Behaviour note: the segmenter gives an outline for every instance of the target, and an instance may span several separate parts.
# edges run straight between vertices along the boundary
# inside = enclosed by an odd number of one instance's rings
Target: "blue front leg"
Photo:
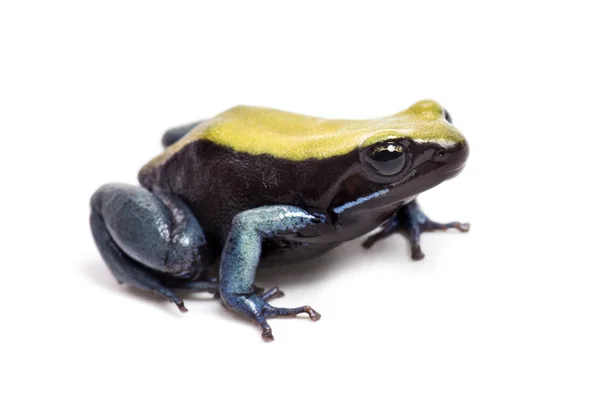
[[[279,316],[294,316],[300,313],[307,313],[312,320],[318,320],[321,316],[309,306],[295,308],[279,308],[271,306],[266,300],[278,293],[277,289],[270,290],[261,295],[256,293],[254,289],[254,284],[256,269],[259,263],[263,239],[279,235],[288,234],[319,222],[323,222],[323,218],[312,215],[302,209],[291,206],[268,206],[250,210],[237,214],[232,223],[232,227],[222,253],[220,272],[220,296],[227,307],[251,318],[262,328],[262,337],[266,340],[273,340],[272,330],[267,322],[267,318]]]
[[[399,211],[382,227],[380,231],[371,236],[363,243],[363,247],[369,248],[379,241],[389,236],[394,233],[403,232],[408,234],[411,247],[411,258],[414,260],[421,260],[425,256],[420,247],[420,237],[422,232],[428,232],[453,228],[466,233],[470,228],[469,224],[455,221],[448,223],[440,223],[430,220],[422,211],[415,200],[401,207]]]

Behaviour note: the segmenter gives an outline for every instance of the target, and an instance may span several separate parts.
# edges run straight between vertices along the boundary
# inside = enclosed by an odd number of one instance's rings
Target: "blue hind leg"
[[[140,289],[153,292],[176,304],[181,311],[187,311],[182,300],[174,293],[172,289],[184,288],[197,291],[217,292],[218,286],[215,282],[196,280],[214,260],[209,251],[203,231],[191,212],[183,202],[174,196],[166,194],[154,194],[143,188],[121,184],[112,184],[101,187],[92,197],[90,222],[93,236],[99,251],[108,267],[119,283],[124,283]]]

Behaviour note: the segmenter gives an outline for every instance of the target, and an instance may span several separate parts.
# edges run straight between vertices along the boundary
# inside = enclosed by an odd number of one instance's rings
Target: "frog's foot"
[[[226,295],[222,297],[224,302],[227,307],[235,311],[243,314],[251,318],[262,330],[262,338],[266,341],[270,341],[274,340],[271,327],[267,322],[267,318],[286,316],[295,316],[301,313],[307,313],[312,320],[316,321],[320,319],[321,315],[309,306],[305,306],[294,308],[279,308],[270,305],[267,300],[273,297],[280,292],[276,287],[260,295],[256,294],[238,295]]]
[[[456,229],[462,232],[468,232],[471,224],[458,222],[456,221],[448,223],[439,223],[431,220],[425,216],[425,220],[423,223],[419,222],[408,227],[408,231],[411,248],[411,258],[416,261],[424,258],[425,256],[421,249],[420,242],[420,236],[422,232],[444,231],[448,229]]]
[[[462,232],[468,232],[471,224],[454,221],[449,223],[440,223],[430,220],[421,210],[416,201],[413,201],[402,207],[396,215],[388,221],[384,227],[378,232],[371,236],[363,243],[363,247],[369,248],[378,241],[383,239],[394,233],[401,232],[408,233],[411,249],[411,258],[414,260],[421,260],[425,256],[421,249],[420,242],[421,233],[428,232],[451,229],[456,229]]]

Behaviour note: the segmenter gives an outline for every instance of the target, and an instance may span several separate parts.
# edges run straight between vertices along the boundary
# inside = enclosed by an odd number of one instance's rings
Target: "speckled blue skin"
[[[397,231],[408,233],[412,248],[412,259],[424,258],[419,245],[420,233],[427,231],[454,228],[466,232],[469,225],[456,222],[445,224],[433,222],[426,217],[412,197],[396,199],[396,204],[389,204],[395,199],[390,188],[380,188],[346,200],[328,211],[318,212],[291,205],[269,205],[244,210],[233,217],[222,248],[217,249],[211,244],[192,209],[178,196],[160,189],[150,189],[122,184],[109,184],[100,188],[92,197],[90,222],[94,239],[104,260],[118,281],[140,289],[153,292],[176,304],[182,312],[187,311],[182,300],[174,291],[180,289],[211,292],[219,295],[227,307],[250,318],[261,327],[263,339],[272,341],[273,337],[267,318],[279,316],[292,316],[302,313],[308,314],[312,320],[318,320],[321,316],[309,306],[293,308],[276,308],[267,301],[284,294],[276,287],[264,292],[254,286],[255,273],[265,251],[278,250],[278,244],[284,244],[283,253],[316,255],[334,247],[342,241],[344,223],[351,224],[363,219],[386,217],[387,221],[379,232],[367,239],[363,246],[368,247]],[[167,147],[178,140],[198,123],[195,123],[169,130],[163,138],[163,145]],[[220,267],[218,280],[210,269],[219,257],[220,252]],[[457,160],[464,160],[469,151],[465,146],[457,151]],[[352,191],[354,182],[346,180],[344,184]],[[458,171],[454,169],[442,174],[449,177]],[[365,231],[369,226],[358,228]]]
[[[90,220],[93,236],[103,258],[117,280],[121,283],[126,283],[143,290],[151,291],[160,295],[175,303],[181,310],[185,311],[184,303],[174,294],[170,288],[182,288],[211,291],[216,291],[217,284],[208,282],[199,282],[193,276],[199,264],[213,263],[214,259],[206,245],[206,240],[202,229],[193,215],[181,200],[167,194],[154,194],[140,187],[123,184],[109,184],[100,188],[91,199],[91,216]],[[165,282],[169,283],[173,286],[167,286]]]
[[[299,208],[291,206],[267,206],[239,213],[234,219],[231,231],[223,250],[220,273],[220,288],[221,296],[226,306],[255,320],[262,329],[262,335],[264,339],[269,340],[273,339],[271,328],[266,322],[267,317],[296,315],[303,312],[308,313],[312,320],[318,320],[321,316],[308,306],[296,308],[276,308],[267,303],[264,296],[253,294],[253,284],[261,253],[261,247],[263,240],[288,233],[293,233],[308,226],[325,221],[324,217],[312,215]],[[267,295],[274,291],[270,290]]]
[[[321,316],[309,306],[294,308],[276,308],[266,302],[270,299],[284,294],[275,287],[262,294],[257,294],[254,285],[255,272],[260,260],[262,242],[266,239],[291,233],[326,220],[323,216],[310,214],[299,208],[291,206],[269,206],[246,211],[236,216],[222,254],[220,269],[220,283],[198,280],[192,276],[200,265],[210,265],[214,260],[210,255],[203,232],[190,210],[175,196],[164,194],[154,194],[143,188],[122,184],[109,184],[100,188],[93,196],[91,202],[92,213],[90,221],[93,235],[98,248],[106,263],[117,280],[143,290],[151,291],[175,303],[182,312],[187,311],[182,300],[172,292],[173,288],[213,292],[219,291],[226,306],[251,318],[263,329],[262,335],[265,340],[273,340],[271,328],[266,321],[268,317],[296,315],[305,312],[315,321]]]

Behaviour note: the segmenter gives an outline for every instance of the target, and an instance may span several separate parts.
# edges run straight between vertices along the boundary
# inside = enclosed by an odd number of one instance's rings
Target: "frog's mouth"
[[[446,180],[453,178],[459,174],[464,168],[466,164],[463,164],[463,165],[459,167],[449,171],[446,174]]]

